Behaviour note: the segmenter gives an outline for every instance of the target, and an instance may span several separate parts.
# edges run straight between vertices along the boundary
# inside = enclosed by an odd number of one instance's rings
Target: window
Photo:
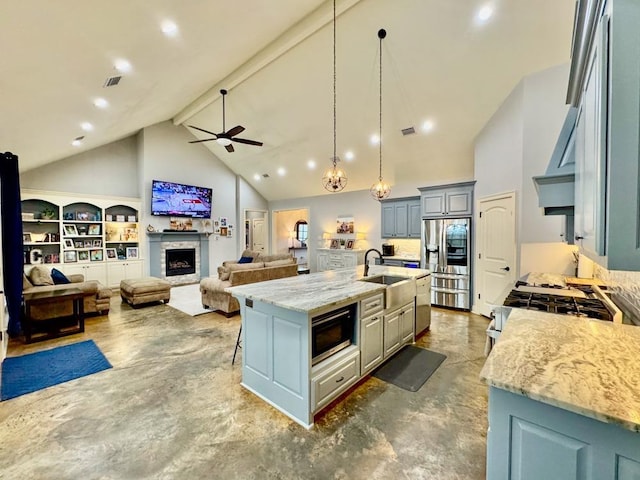
[[[308,238],[308,223],[304,220],[297,221],[295,226],[296,238],[301,244],[303,247],[306,246],[306,242]]]

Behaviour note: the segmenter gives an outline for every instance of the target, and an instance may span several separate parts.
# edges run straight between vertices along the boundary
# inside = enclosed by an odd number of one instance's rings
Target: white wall
[[[38,190],[79,193],[139,198],[137,163],[137,138],[132,136],[40,167],[20,173],[21,188]]]
[[[476,201],[484,197],[509,191],[515,191],[517,206],[516,235],[518,250],[518,276],[528,273],[540,258],[538,254],[542,249],[553,258],[561,258],[560,262],[554,262],[558,270],[564,271],[571,260],[571,249],[559,241],[564,216],[545,216],[538,204],[538,197],[531,177],[545,173],[568,109],[565,99],[569,65],[565,64],[550,68],[524,78],[505,100],[477,137],[475,152]],[[528,243],[535,244],[530,248],[521,248]],[[547,243],[543,248],[540,243]]]

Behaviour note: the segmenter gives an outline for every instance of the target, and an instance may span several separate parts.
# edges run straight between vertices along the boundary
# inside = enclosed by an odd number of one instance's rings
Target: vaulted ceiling
[[[192,148],[207,148],[269,200],[324,194],[320,179],[333,154],[332,0],[247,0],[239,2],[153,0],[114,0],[107,2],[29,0],[0,2],[0,150],[18,153],[23,171],[135,134],[143,127],[170,119],[192,132],[196,140],[209,136],[186,126],[193,125],[215,132],[222,132],[222,106],[219,89],[226,88],[226,128],[241,124],[246,130],[237,136],[262,141],[263,147],[236,144],[232,154],[213,141],[188,146]],[[511,90],[528,74],[569,61],[574,0],[337,0],[337,132],[337,153],[349,177],[347,190],[367,189],[378,177],[379,149],[369,139],[379,129],[379,28],[389,32],[383,43],[382,175],[392,185],[467,179],[472,172],[474,138]],[[179,28],[174,36],[165,36],[160,29],[164,20],[172,20]],[[494,14],[482,23],[476,18],[480,7],[491,5]],[[131,71],[120,74],[113,66],[118,59],[130,61]],[[109,101],[107,109],[96,108],[92,102],[99,96]],[[117,86],[102,87],[108,77],[122,75]],[[404,136],[400,130],[413,126],[417,133]],[[94,130],[82,131],[81,122],[91,122]],[[84,135],[80,145],[72,147],[71,140]],[[426,121],[432,122],[430,132],[422,129]]]

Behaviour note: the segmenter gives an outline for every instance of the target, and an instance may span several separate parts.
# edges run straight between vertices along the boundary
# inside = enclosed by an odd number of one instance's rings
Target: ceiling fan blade
[[[208,134],[212,135],[217,138],[218,136],[219,135],[215,133],[198,127],[190,125],[188,125],[188,127],[201,131]]]
[[[231,138],[232,141],[245,144],[257,146],[261,146],[264,144],[261,142],[247,139],[239,138]]]
[[[209,141],[216,140],[215,138],[211,138],[207,139],[192,141],[187,142],[189,143],[198,143],[205,142]]]
[[[234,127],[227,132],[225,132],[227,136],[231,137],[236,135],[240,133],[246,129],[242,126],[238,125],[239,126]]]
[[[235,151],[234,150],[233,145],[230,144],[225,146],[226,150],[231,153]]]

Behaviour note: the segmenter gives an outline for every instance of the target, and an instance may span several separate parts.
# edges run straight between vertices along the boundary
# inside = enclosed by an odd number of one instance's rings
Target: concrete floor
[[[417,345],[448,355],[445,361],[418,392],[410,392],[370,377],[321,417],[309,432],[240,387],[241,362],[230,365],[240,320],[239,316],[228,319],[213,313],[192,317],[163,304],[133,310],[114,296],[109,315],[87,319],[86,333],[29,345],[12,339],[8,355],[13,356],[93,338],[114,368],[0,403],[0,479],[441,479],[484,479],[487,419],[487,387],[477,379],[484,360],[483,352],[487,319],[471,314],[434,308],[431,331],[418,340]]]

